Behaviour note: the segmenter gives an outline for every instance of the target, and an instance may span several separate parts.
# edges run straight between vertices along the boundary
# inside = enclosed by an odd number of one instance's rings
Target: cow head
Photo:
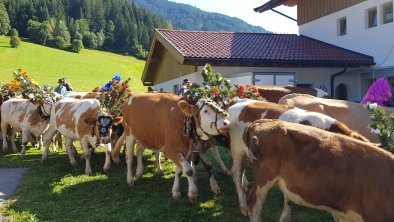
[[[223,109],[219,105],[213,101],[208,99],[201,99],[194,105],[190,104],[185,101],[179,101],[178,106],[181,110],[186,116],[192,116],[196,118],[196,130],[199,137],[203,140],[208,140],[210,135],[214,136],[225,133],[228,131],[230,123],[228,119],[228,113]]]
[[[122,117],[113,117],[109,115],[101,115],[96,118],[97,119],[90,118],[86,118],[85,121],[87,124],[95,126],[93,130],[99,142],[103,144],[107,144],[111,142],[112,127],[113,125],[117,125],[122,121]]]

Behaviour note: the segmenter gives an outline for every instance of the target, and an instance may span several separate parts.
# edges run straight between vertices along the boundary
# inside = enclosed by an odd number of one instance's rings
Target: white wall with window
[[[300,34],[307,36],[335,45],[365,54],[373,56],[375,60],[377,69],[384,67],[394,67],[394,33],[393,10],[393,0],[367,0],[355,5],[334,13],[310,22],[300,26],[299,29]],[[346,31],[343,30],[346,34],[341,35],[341,24],[342,18],[346,18]]]

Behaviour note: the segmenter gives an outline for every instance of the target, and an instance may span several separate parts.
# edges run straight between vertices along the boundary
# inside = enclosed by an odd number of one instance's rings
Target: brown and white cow
[[[11,145],[13,152],[17,152],[15,141],[15,136],[16,132],[20,130],[22,131],[21,138],[22,142],[22,146],[21,155],[25,155],[26,148],[26,144],[30,141],[31,134],[38,138],[39,138],[44,131],[48,126],[48,121],[51,107],[53,103],[45,102],[41,105],[36,105],[30,102],[29,100],[20,98],[11,98],[3,103],[1,106],[1,112],[2,118],[1,123],[2,133],[2,137],[6,138],[7,129],[10,125],[12,127],[11,140]],[[8,148],[7,140],[5,139],[3,141],[3,151],[6,152]]]
[[[375,134],[371,133],[371,130],[367,127],[370,123],[370,115],[368,111],[360,104],[343,100],[330,99],[318,98],[308,95],[298,94],[291,94],[283,97],[279,102],[281,104],[300,108],[305,110],[317,112],[325,114],[334,118],[342,122],[352,129],[356,131],[367,138],[372,142],[379,143],[379,137]],[[388,115],[394,112],[394,108],[383,107]]]
[[[244,134],[243,140],[247,144],[249,152],[253,160],[253,185],[248,198],[249,213],[250,221],[261,221],[260,216],[262,206],[269,190],[272,186],[277,185],[288,199],[297,204],[327,211],[333,215],[335,221],[340,222],[348,221],[353,222],[371,221],[376,222],[383,222],[394,221],[394,155],[382,149],[349,137],[321,130],[313,127],[292,123],[283,122],[278,120],[258,120],[251,125]]]
[[[176,169],[174,182],[172,190],[172,196],[176,199],[180,199],[179,184],[180,176],[185,173],[189,183],[188,193],[188,197],[191,202],[196,201],[198,191],[193,178],[193,173],[190,161],[193,146],[192,142],[183,132],[183,123],[185,115],[195,116],[198,121],[197,133],[200,138],[205,140],[209,138],[209,135],[218,135],[220,131],[228,127],[229,123],[225,116],[220,115],[207,104],[200,102],[195,106],[191,105],[185,101],[181,100],[179,96],[167,93],[143,93],[134,95],[129,101],[122,106],[122,111],[124,130],[122,137],[125,136],[126,148],[127,178],[127,182],[130,186],[134,184],[134,179],[132,171],[132,159],[135,141],[137,141],[144,146],[154,150],[163,152],[165,156],[173,161],[176,165]]]
[[[360,140],[368,142],[369,141],[356,133],[350,130],[347,126],[336,120],[324,114],[313,112],[308,112],[304,110],[274,103],[268,102],[258,101],[247,99],[241,99],[228,108],[231,123],[229,133],[231,142],[230,147],[233,163],[231,171],[240,203],[240,207],[242,214],[247,215],[246,206],[246,195],[242,187],[246,188],[247,181],[242,172],[250,157],[246,144],[242,141],[242,134],[249,125],[253,122],[260,119],[278,119],[290,122],[302,123],[308,125],[354,137]]]
[[[90,152],[89,145],[95,147],[101,143],[105,148],[106,157],[103,169],[106,173],[110,166],[111,138],[111,128],[113,124],[117,124],[122,120],[119,118],[113,118],[107,115],[100,115],[101,111],[99,101],[95,99],[85,99],[81,100],[72,98],[65,97],[54,104],[51,113],[48,131],[44,134],[44,144],[45,150],[42,156],[42,162],[47,159],[49,152],[48,148],[50,140],[56,131],[62,134],[65,138],[66,149],[70,160],[71,165],[76,165],[76,161],[74,155],[72,143],[75,140],[79,140],[84,152],[84,157],[86,161],[85,173],[88,175],[92,174],[90,159],[91,154]]]
[[[325,98],[328,97],[328,94],[322,90],[317,88],[306,88],[302,87],[286,86],[255,86],[262,97],[266,99],[266,101],[271,102],[278,103],[279,100],[284,96],[288,94],[292,94],[295,93],[312,95],[312,96]]]

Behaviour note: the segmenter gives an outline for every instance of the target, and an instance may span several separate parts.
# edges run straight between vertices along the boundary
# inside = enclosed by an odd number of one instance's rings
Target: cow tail
[[[258,144],[257,137],[253,136],[251,138],[251,131],[253,131],[251,127],[253,125],[249,125],[245,130],[243,136],[243,140],[247,147],[248,147],[248,151],[249,155],[252,160],[257,160],[259,157],[259,148]]]
[[[370,141],[366,138],[358,133],[349,129],[346,125],[339,121],[336,121],[334,125],[331,128],[334,132],[346,135],[355,139],[365,142],[369,143]]]
[[[126,135],[126,134],[124,131],[121,136],[120,136],[112,150],[111,155],[113,159],[115,162],[119,162],[119,157],[121,148],[125,141]]]

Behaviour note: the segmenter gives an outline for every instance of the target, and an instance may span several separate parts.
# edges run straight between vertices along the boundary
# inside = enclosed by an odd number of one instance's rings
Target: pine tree
[[[8,34],[8,33],[10,29],[10,22],[9,17],[4,4],[2,1],[3,0],[0,0],[0,35],[4,35]]]

